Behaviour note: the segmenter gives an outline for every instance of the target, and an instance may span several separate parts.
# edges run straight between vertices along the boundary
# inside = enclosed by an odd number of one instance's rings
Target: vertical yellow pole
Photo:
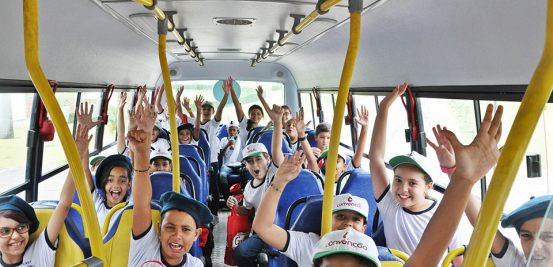
[[[540,116],[551,94],[553,87],[553,0],[548,0],[547,19],[544,51],[525,94],[506,142],[503,148],[488,191],[486,195],[465,257],[464,266],[484,266],[492,244],[505,203],[524,155]]]
[[[52,119],[54,125],[57,132],[67,159],[83,209],[84,215],[83,221],[89,236],[92,253],[94,256],[105,262],[105,254],[101,237],[99,224],[88,185],[85,179],[85,173],[75,143],[60,107],[48,82],[41,68],[39,60],[38,17],[38,0],[23,0],[24,29],[25,59],[30,77]]]
[[[360,43],[361,18],[362,0],[352,0],[350,3],[350,38],[339,87],[331,132],[331,137],[328,155],[326,161],[326,174],[323,201],[321,236],[331,231],[332,216],[331,212],[334,193],[334,181],[336,173],[337,156],[339,147],[341,131],[346,103],[352,76],[353,74]]]
[[[166,55],[166,46],[167,24],[167,19],[162,21],[158,21],[158,31],[159,35],[158,42],[158,51],[166,95],[167,106],[169,118],[171,138],[170,139],[172,150],[172,168],[173,180],[172,187],[174,192],[180,192],[180,173],[179,148],[176,121],[175,106],[169,70]]]

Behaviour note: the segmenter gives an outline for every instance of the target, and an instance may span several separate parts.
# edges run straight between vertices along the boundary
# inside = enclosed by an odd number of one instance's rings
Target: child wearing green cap
[[[133,216],[132,233],[130,245],[128,266],[143,266],[147,263],[153,263],[163,266],[175,266],[198,267],[203,266],[202,262],[188,253],[194,242],[202,234],[201,226],[210,223],[213,218],[208,208],[201,203],[177,193],[170,192],[163,194],[160,200],[161,207],[161,221],[155,226],[151,219],[151,205],[152,189],[148,175],[151,138],[151,130],[155,120],[155,114],[152,105],[145,103],[137,108],[136,117],[136,128],[129,131],[128,136],[134,155],[134,168],[135,178],[133,182]],[[155,232],[154,227],[158,229],[159,235]]]

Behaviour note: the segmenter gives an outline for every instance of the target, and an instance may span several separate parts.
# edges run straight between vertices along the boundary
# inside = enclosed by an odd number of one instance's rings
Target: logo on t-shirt
[[[248,237],[249,233],[245,232],[239,232],[234,236],[232,244],[233,249],[235,248],[243,241]]]
[[[145,262],[144,262],[139,266],[142,267],[153,267],[164,266],[164,265],[161,261],[155,260],[150,260]]]

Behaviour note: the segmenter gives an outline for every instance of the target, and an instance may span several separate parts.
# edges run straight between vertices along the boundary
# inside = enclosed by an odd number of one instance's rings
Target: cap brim
[[[367,215],[365,215],[355,210],[346,208],[339,208],[337,209],[333,209],[332,212],[333,213],[340,211],[346,210],[349,211],[355,212],[364,217],[366,221],[367,219],[368,221],[368,219]]]
[[[253,153],[252,153],[248,155],[243,158],[245,161],[245,159],[253,157],[262,156],[264,152],[255,152]]]
[[[394,158],[390,159],[389,163],[394,169],[402,165],[407,164],[416,166],[418,168],[426,174],[431,177],[431,176],[420,164],[410,157],[409,156],[401,155],[400,156],[392,157]]]
[[[325,251],[319,252],[314,255],[313,260],[319,259],[330,255],[337,254],[341,254],[345,253],[358,256],[368,260],[375,264],[378,267],[382,266],[381,265],[380,261],[376,258],[371,257],[364,254],[351,251],[347,250],[332,250],[328,251]]]

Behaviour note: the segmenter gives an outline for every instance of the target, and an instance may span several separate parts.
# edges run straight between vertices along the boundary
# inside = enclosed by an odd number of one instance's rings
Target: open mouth
[[[183,249],[183,246],[177,243],[170,242],[169,245],[169,246],[173,252],[178,253]]]
[[[122,194],[120,190],[111,190],[110,193],[111,197],[116,200],[120,200],[122,198]]]
[[[398,199],[402,200],[406,200],[410,198],[410,196],[406,195],[401,195],[399,194],[397,195]]]
[[[255,170],[253,171],[255,175],[256,176],[260,174],[260,170]]]
[[[546,257],[543,255],[540,254],[536,254],[532,256],[532,261],[541,261],[546,260]]]
[[[9,247],[15,249],[22,248],[23,246],[23,241],[19,241],[21,242],[17,242],[11,243],[10,242]]]

